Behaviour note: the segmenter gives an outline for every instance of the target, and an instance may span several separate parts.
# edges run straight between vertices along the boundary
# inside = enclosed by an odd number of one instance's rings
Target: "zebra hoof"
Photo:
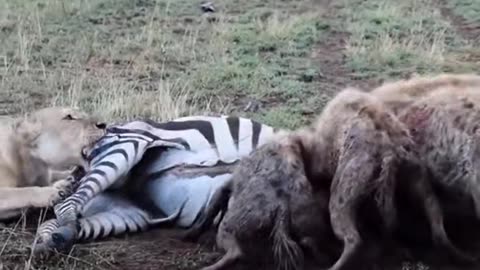
[[[52,252],[55,252],[55,245],[53,241],[52,240],[52,235],[42,234],[38,235],[34,244],[32,247],[33,251],[33,254],[38,257],[46,259],[50,256]]]
[[[53,250],[52,242],[48,240],[43,242],[38,242],[32,247],[33,251],[33,255],[34,254],[39,257],[48,257],[48,256]]]
[[[76,238],[77,233],[75,229],[69,226],[64,226],[59,228],[51,235],[54,248],[55,249],[60,252],[67,252],[70,250],[74,243]]]

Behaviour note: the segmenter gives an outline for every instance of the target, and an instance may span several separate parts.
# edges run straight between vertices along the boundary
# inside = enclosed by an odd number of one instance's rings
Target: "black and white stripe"
[[[109,193],[102,193],[95,197],[86,205],[85,210],[82,214],[83,217],[78,220],[79,226],[79,232],[74,241],[82,241],[93,240],[122,234],[140,232],[161,224],[174,222],[179,216],[185,203],[171,215],[163,218],[155,218],[149,213],[141,209],[126,199],[117,194]],[[51,235],[61,226],[57,219],[51,219],[41,224],[37,231],[37,236],[40,240],[35,247],[36,251],[54,249],[56,244],[52,241]]]
[[[81,179],[75,192],[61,203],[54,207],[58,222],[57,226],[69,226],[78,222],[78,216],[83,213],[83,207],[97,195],[108,189],[114,189],[122,186],[134,167],[140,162],[148,149],[159,148],[169,153],[148,161],[148,170],[146,174],[155,174],[183,165],[203,167],[211,167],[220,164],[233,164],[269,139],[275,131],[272,127],[245,118],[226,116],[215,117],[211,116],[193,116],[176,119],[172,121],[161,123],[150,121],[135,121],[120,125],[109,127],[105,136],[98,142],[89,155],[90,167],[85,176]]]

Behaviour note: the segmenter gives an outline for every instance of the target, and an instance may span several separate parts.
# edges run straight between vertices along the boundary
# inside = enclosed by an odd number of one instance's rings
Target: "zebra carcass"
[[[239,160],[267,141],[275,132],[274,128],[246,118],[222,116],[192,116],[161,123],[148,120],[131,122],[109,127],[106,134],[86,156],[89,161],[89,167],[83,177],[77,181],[75,191],[63,201],[54,207],[56,217],[41,224],[37,232],[35,251],[40,252],[54,249],[61,251],[68,250],[75,242],[83,240],[93,240],[124,233],[142,231],[160,223],[170,222],[182,228],[187,228],[200,218],[215,192],[227,184],[230,178],[233,170]]]

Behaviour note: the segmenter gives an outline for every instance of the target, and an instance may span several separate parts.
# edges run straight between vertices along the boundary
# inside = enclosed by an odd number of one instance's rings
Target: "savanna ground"
[[[404,78],[414,73],[425,74],[444,72],[475,72],[480,66],[480,48],[475,46],[480,39],[480,0],[231,0],[215,1],[216,13],[202,13],[199,0],[0,0],[0,115],[18,115],[33,109],[53,104],[74,105],[95,113],[110,121],[121,121],[141,117],[163,120],[194,113],[233,114],[248,116],[274,126],[292,128],[308,123],[336,91],[348,85],[356,85],[366,88],[385,80]],[[31,257],[29,252],[34,230],[24,218],[18,222],[0,225],[0,269],[196,269],[215,260],[221,254],[211,248],[211,237],[207,244],[184,243],[175,239],[174,231],[161,229],[154,232],[117,238],[91,244],[77,245],[70,255],[58,255],[46,261]],[[421,261],[403,261],[390,269],[439,269]]]

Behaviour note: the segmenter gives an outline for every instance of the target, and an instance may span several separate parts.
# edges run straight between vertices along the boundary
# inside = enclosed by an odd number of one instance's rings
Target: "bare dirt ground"
[[[128,0],[53,1],[45,0],[35,3],[0,0],[0,115],[17,115],[32,109],[51,104],[76,105],[112,121],[146,117],[162,120],[193,113],[229,113],[249,116],[274,126],[294,128],[308,122],[337,91],[348,85],[356,85],[366,89],[382,81],[408,77],[413,73],[464,72],[478,71],[480,52],[471,42],[478,41],[480,10],[476,13],[468,5],[480,4],[475,0],[436,1],[432,0],[357,0],[351,1],[295,0],[238,0],[214,1],[218,11],[212,14],[201,13],[198,1]],[[198,243],[186,243],[177,239],[178,230],[161,228],[150,232],[76,245],[72,253],[67,256],[58,254],[47,260],[31,257],[29,251],[37,219],[30,218],[0,226],[0,269],[198,269],[217,260],[222,253],[215,250],[213,232],[206,236]],[[414,257],[396,256],[379,263],[378,269],[459,269],[445,264],[434,255]]]

